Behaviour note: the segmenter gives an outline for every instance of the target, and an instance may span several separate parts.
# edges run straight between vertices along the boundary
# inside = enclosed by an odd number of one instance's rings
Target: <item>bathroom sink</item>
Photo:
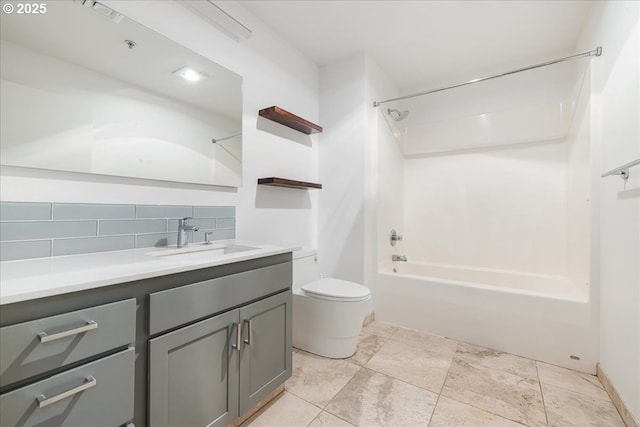
[[[206,259],[213,258],[224,255],[237,253],[259,249],[255,247],[230,244],[217,245],[213,244],[209,245],[201,244],[180,248],[173,248],[155,251],[146,253],[146,255],[174,260]]]

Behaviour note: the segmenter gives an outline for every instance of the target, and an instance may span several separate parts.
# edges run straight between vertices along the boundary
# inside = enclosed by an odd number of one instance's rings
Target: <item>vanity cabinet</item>
[[[133,418],[133,403],[134,349],[130,348],[118,353],[61,373],[10,392],[0,395],[1,425],[26,427],[31,426],[72,426],[111,427],[123,425]]]
[[[180,329],[151,340],[149,344],[149,425],[154,426],[226,426],[238,416],[238,355],[231,342],[239,321],[238,311],[235,310]]]
[[[0,426],[77,426],[112,427],[126,424],[134,418],[134,387],[135,349],[129,345],[135,341],[135,298],[116,302],[6,326],[0,328],[0,385],[9,391],[0,394]]]
[[[120,347],[125,347],[135,341],[135,317],[136,303],[135,298],[38,319],[0,328],[0,386],[4,386]]]
[[[179,426],[184,427],[225,426],[233,422],[282,385],[291,374],[292,256],[289,252],[214,266],[4,305],[0,310],[0,427],[52,426],[59,427],[140,427]],[[52,403],[51,397],[62,397]]]
[[[271,297],[246,306],[240,309],[240,321],[242,325],[240,357],[240,393],[239,414],[243,414],[263,399],[279,385],[291,376],[292,370],[292,297],[291,290]]]
[[[225,426],[257,404],[287,379],[291,374],[291,338],[292,300],[290,291],[286,291],[239,308],[181,328],[150,340],[149,347],[149,402],[150,426],[182,426],[186,427]]]

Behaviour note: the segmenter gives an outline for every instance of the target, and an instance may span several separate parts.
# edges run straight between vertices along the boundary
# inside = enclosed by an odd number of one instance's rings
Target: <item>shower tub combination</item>
[[[375,311],[376,319],[483,346],[594,374],[596,355],[588,337],[593,334],[594,318],[588,298],[588,286],[583,283],[584,291],[563,277],[535,275],[516,272],[422,263],[396,262],[392,269],[382,269],[378,274]]]
[[[589,62],[571,62],[601,56],[599,46],[593,50],[449,86],[374,102],[373,107],[386,106],[377,113],[377,253],[379,261],[373,300],[377,320],[455,339],[594,374],[598,355],[597,271],[590,271],[599,253],[590,246],[597,222],[590,200],[598,187],[591,184],[596,175],[591,164],[591,102]],[[398,228],[412,238],[395,247],[401,237],[387,239],[386,229]]]

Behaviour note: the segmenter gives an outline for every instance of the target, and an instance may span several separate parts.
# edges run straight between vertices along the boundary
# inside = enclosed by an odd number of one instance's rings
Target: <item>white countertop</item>
[[[13,303],[91,289],[138,280],[178,273],[290,252],[292,249],[257,243],[232,240],[223,240],[207,246],[200,244],[190,245],[186,250],[195,250],[192,257],[184,254],[176,256],[157,256],[163,252],[167,253],[176,252],[174,247],[145,248],[117,251],[0,262],[0,305]],[[240,252],[207,256],[204,251],[195,253],[199,249],[214,249],[225,245],[244,246],[254,248]]]

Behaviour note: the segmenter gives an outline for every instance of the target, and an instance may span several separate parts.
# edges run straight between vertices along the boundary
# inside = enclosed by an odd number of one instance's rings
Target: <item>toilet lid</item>
[[[324,297],[329,297],[333,299],[350,300],[350,301],[366,299],[370,294],[369,289],[362,285],[355,283],[338,279],[329,278],[325,278],[307,284],[301,287],[305,292],[313,296]]]

